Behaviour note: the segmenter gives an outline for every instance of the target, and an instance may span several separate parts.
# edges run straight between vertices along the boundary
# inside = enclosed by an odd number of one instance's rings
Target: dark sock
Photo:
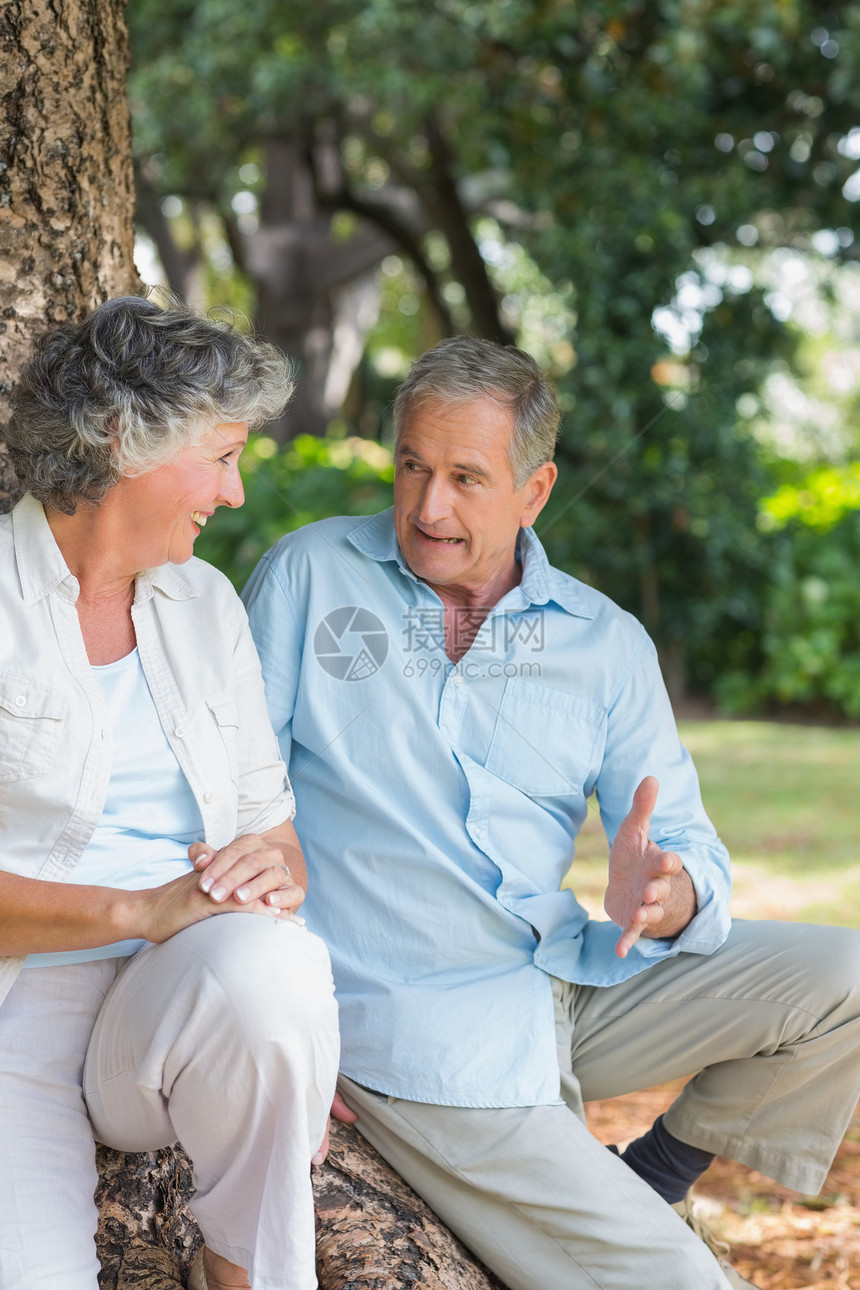
[[[711,1154],[678,1140],[665,1129],[660,1116],[646,1134],[630,1143],[621,1156],[622,1160],[669,1203],[674,1204],[683,1199],[690,1187],[709,1166],[715,1157]]]

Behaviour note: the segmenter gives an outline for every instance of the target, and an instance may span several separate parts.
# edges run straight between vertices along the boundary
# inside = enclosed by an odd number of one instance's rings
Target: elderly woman
[[[287,362],[275,349],[220,322],[138,298],[107,301],[84,322],[49,331],[22,376],[7,437],[12,459],[27,493],[0,525],[0,1274],[2,1290],[97,1290],[94,1139],[125,1151],[149,1150],[180,1139],[193,1159],[197,1191],[192,1204],[206,1243],[191,1273],[193,1287],[305,1290],[316,1285],[310,1163],[324,1136],[337,1065],[336,1017],[327,953],[295,912],[304,897],[305,867],[291,822],[292,796],[267,718],[259,667],[240,602],[223,576],[192,556],[195,538],[218,507],[243,504],[238,462],[250,427],[277,415],[292,390]]]

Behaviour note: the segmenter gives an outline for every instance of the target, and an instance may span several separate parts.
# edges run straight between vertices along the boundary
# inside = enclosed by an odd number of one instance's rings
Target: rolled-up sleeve
[[[610,704],[603,762],[595,787],[602,820],[610,845],[620,824],[631,807],[634,790],[646,775],[654,775],[659,783],[657,802],[651,820],[650,838],[664,850],[677,852],[694,885],[698,910],[684,931],[672,940],[641,938],[633,952],[646,959],[666,957],[680,952],[711,953],[723,943],[730,929],[729,900],[731,885],[728,853],[705,812],[696,772],[691,757],[681,743],[653,644],[642,629],[640,643],[618,682]]]
[[[295,799],[269,716],[260,664],[244,611],[242,609],[234,650],[236,684],[235,688],[238,725],[237,743],[239,780],[238,821],[238,834],[262,832],[292,818],[295,813]]]

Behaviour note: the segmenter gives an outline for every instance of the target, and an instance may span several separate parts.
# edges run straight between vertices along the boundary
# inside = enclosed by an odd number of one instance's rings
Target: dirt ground
[[[731,1245],[731,1261],[735,1268],[762,1290],[860,1290],[860,1110],[859,1106],[820,1197],[802,1197],[735,1163],[718,1158],[695,1187],[705,1216],[718,1237]],[[672,1101],[682,1082],[607,1101],[590,1103],[586,1109],[591,1129],[601,1141],[621,1143],[640,1135]]]

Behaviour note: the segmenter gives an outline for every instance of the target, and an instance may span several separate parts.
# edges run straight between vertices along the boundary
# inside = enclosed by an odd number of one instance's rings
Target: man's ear
[[[547,501],[558,475],[558,471],[554,462],[545,462],[537,468],[522,489],[525,502],[520,521],[521,527],[531,527]]]

